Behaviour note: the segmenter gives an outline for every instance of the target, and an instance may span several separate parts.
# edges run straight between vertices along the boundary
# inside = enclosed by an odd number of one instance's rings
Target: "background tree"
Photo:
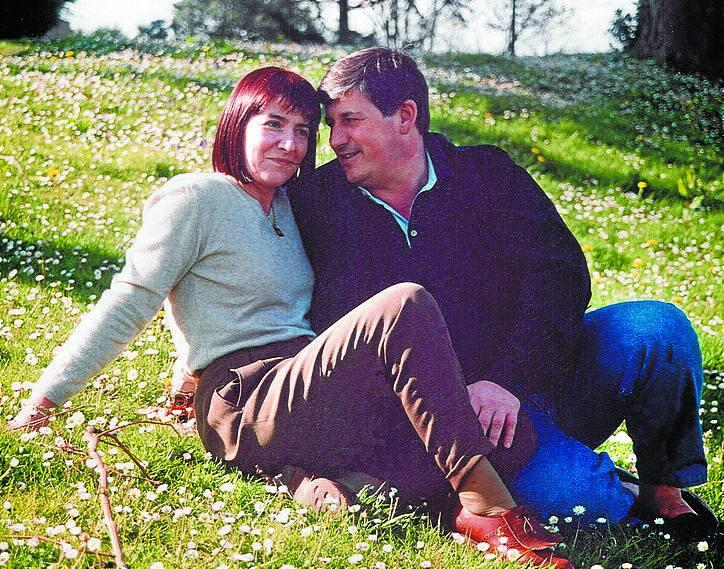
[[[323,42],[324,38],[321,32],[319,5],[318,0],[182,0],[174,5],[174,15],[171,27],[177,36],[199,35],[211,38],[240,39],[263,39],[267,40],[286,39],[296,42]]]
[[[4,0],[0,5],[0,38],[11,39],[25,37],[38,37],[43,35],[59,22],[61,11],[64,5],[74,0],[28,0],[20,1]]]
[[[410,45],[433,49],[439,24],[445,19],[454,20],[464,22],[471,0],[429,0],[425,2],[418,0],[368,0],[369,5],[376,17],[375,25],[377,34],[383,42],[389,46],[399,48]]]
[[[557,4],[557,0],[495,0],[489,16],[488,26],[493,29],[505,32],[507,37],[506,55],[515,56],[517,42],[523,34],[535,31],[539,34],[547,34],[553,28],[562,24],[571,14],[571,10]]]
[[[637,24],[635,16],[630,13],[626,13],[620,8],[615,11],[614,18],[608,30],[618,45],[612,45],[613,48],[619,47],[625,51],[631,50],[636,40],[636,34]]]
[[[350,2],[350,0],[336,0],[338,8],[338,13],[339,17],[338,22],[337,43],[344,44],[354,43],[359,38],[359,34],[351,30],[349,26],[349,16],[352,11],[357,10],[366,6],[368,1],[364,0],[359,0]]]
[[[150,40],[163,41],[169,38],[169,28],[164,20],[154,20],[147,26],[139,26],[138,28],[139,36],[146,39]]]
[[[689,72],[700,71],[713,76],[720,77],[724,76],[724,59],[722,55],[722,26],[724,6],[720,0],[639,0],[636,18],[635,39],[632,43],[632,52],[640,57],[651,57],[678,70]]]

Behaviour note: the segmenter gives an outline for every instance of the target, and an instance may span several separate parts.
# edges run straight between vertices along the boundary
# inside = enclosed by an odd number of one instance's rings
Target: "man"
[[[568,434],[594,449],[625,420],[634,444],[641,481],[637,508],[653,516],[684,519],[695,515],[682,497],[680,488],[701,484],[707,477],[698,411],[702,384],[701,356],[696,336],[686,317],[672,305],[656,302],[624,302],[584,314],[590,299],[590,280],[582,250],[540,187],[501,150],[491,146],[457,147],[441,135],[430,133],[427,83],[413,60],[404,54],[381,47],[358,51],[334,63],[321,83],[332,147],[338,158],[316,170],[315,179],[291,193],[293,207],[317,278],[310,316],[317,333],[364,300],[395,282],[413,281],[423,285],[438,301],[467,381],[470,400],[488,436],[503,455],[506,448],[530,458],[536,443],[515,436],[520,418],[543,411]],[[493,455],[490,462],[504,472],[507,462],[497,464]]]

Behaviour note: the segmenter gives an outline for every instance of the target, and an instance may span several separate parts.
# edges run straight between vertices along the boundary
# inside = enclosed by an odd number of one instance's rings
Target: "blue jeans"
[[[706,481],[707,471],[699,412],[703,382],[702,359],[697,337],[685,314],[672,304],[654,301],[635,301],[615,304],[592,311],[585,316],[586,342],[571,389],[564,395],[563,404],[554,413],[554,420],[564,431],[593,448],[605,441],[624,420],[633,443],[640,478],[647,483],[686,487],[702,484]]]
[[[617,303],[585,315],[586,341],[572,387],[564,395],[561,407],[549,414],[534,403],[523,408],[533,426],[532,435],[536,439],[535,450],[523,466],[504,478],[515,499],[531,508],[542,520],[551,515],[570,516],[584,508],[579,518],[584,524],[601,517],[615,524],[627,515],[634,496],[620,484],[613,463],[606,453],[596,453],[592,450],[612,434],[624,419],[634,444],[641,479],[649,483],[683,487],[703,483],[706,479],[706,465],[698,413],[703,380],[700,351],[695,333],[683,313],[673,305],[651,301]]]

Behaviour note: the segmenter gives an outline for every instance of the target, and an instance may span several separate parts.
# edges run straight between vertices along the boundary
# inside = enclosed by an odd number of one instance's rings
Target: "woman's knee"
[[[388,302],[399,307],[400,313],[432,313],[439,314],[440,310],[435,299],[423,286],[416,283],[408,282],[403,282],[391,286],[379,293],[386,303]]]

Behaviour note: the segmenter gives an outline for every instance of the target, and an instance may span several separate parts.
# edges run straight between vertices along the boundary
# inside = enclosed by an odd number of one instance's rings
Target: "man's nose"
[[[330,128],[330,135],[329,142],[330,146],[334,149],[341,147],[346,143],[348,138],[345,133],[343,129],[335,125]]]

